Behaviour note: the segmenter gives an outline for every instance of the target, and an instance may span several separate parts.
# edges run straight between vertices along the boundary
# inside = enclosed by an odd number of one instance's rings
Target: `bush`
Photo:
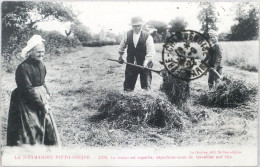
[[[77,38],[73,37],[68,37],[64,36],[58,32],[56,31],[49,31],[51,32],[41,31],[38,30],[33,32],[29,31],[21,35],[20,39],[19,39],[15,36],[11,36],[10,40],[6,46],[2,48],[2,67],[5,71],[9,72],[13,72],[16,68],[18,64],[22,61],[22,59],[19,55],[22,50],[26,45],[27,41],[35,34],[41,35],[45,40],[44,45],[45,43],[45,49],[47,54],[54,54],[59,55],[63,52],[70,52],[71,49],[76,47],[80,45],[80,43]],[[66,50],[63,48],[67,48]]]
[[[246,85],[244,81],[224,78],[224,81],[219,84],[216,89],[211,91],[202,93],[199,97],[197,101],[200,104],[208,106],[221,107],[235,107],[240,105],[248,101],[257,94],[257,87],[255,86],[250,85]]]
[[[153,38],[155,44],[156,43],[160,43],[164,42],[164,38],[163,35],[159,34],[151,34]]]
[[[60,51],[63,48],[75,48],[80,45],[80,44],[79,40],[75,37],[69,37],[65,36],[60,33],[56,31],[48,31],[50,32],[42,31],[37,31],[36,33],[40,35],[45,39],[45,45],[47,54],[48,53],[61,54]]]
[[[99,47],[109,45],[118,45],[119,43],[118,42],[110,41],[94,41],[90,42],[83,42],[82,45],[84,47]]]
[[[18,64],[21,62],[22,59],[19,55],[18,57],[18,53],[22,51],[22,48],[26,46],[26,42],[30,37],[32,35],[31,32],[25,29],[25,30],[11,36],[10,35],[9,41],[2,41],[3,43],[1,50],[2,52],[1,61],[2,59],[2,69],[8,72],[13,72]],[[4,44],[5,42],[5,46]]]

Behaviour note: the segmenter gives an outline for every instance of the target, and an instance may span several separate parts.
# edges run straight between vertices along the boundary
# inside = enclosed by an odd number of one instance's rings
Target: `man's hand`
[[[123,65],[124,61],[122,57],[122,55],[120,55],[118,61],[121,65],[122,63]]]
[[[143,66],[146,68],[152,68],[152,63],[153,65],[152,60],[145,60]]]
[[[147,60],[145,60],[143,66],[147,68],[148,68],[148,65],[149,61]]]

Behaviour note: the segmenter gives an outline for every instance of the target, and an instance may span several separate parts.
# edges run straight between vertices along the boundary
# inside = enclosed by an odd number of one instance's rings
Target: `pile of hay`
[[[108,92],[98,110],[98,113],[90,118],[91,122],[96,122],[105,121],[114,128],[126,129],[131,130],[135,130],[141,127],[162,128],[172,128],[180,130],[183,128],[183,120],[185,115],[177,109],[170,103],[162,97],[154,97],[154,95],[143,93],[123,93],[116,91]]]
[[[167,96],[169,100],[172,104],[176,104],[177,106],[181,107],[185,104],[187,100],[190,96],[190,83],[187,81],[179,79],[167,73],[166,72],[163,76],[163,82],[160,88],[160,91],[164,92]]]
[[[257,86],[250,85],[245,83],[244,81],[240,80],[229,79],[225,78],[217,87],[216,89],[206,92],[202,93],[199,97],[197,101],[200,104],[208,106],[223,107],[235,107],[248,101],[257,94]]]

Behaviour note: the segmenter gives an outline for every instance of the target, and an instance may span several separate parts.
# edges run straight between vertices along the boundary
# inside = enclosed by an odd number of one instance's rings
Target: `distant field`
[[[226,65],[238,67],[238,68],[250,71],[258,71],[259,53],[259,42],[257,41],[246,41],[244,42],[221,42],[221,45],[223,49],[223,61]]]
[[[185,118],[183,123],[187,122],[182,130],[160,128],[135,125],[136,130],[132,130],[116,128],[113,124],[118,122],[117,120],[98,122],[92,122],[88,119],[96,114],[102,104],[108,101],[107,95],[113,93],[117,95],[129,98],[132,96],[144,100],[147,98],[152,100],[158,97],[167,100],[159,89],[163,79],[157,74],[153,74],[152,90],[148,92],[141,90],[139,80],[137,83],[135,91],[128,94],[123,91],[124,72],[125,66],[117,63],[108,61],[107,58],[118,58],[117,50],[118,46],[107,46],[103,47],[86,47],[72,53],[58,56],[45,62],[47,69],[47,74],[46,81],[52,94],[50,103],[58,128],[62,142],[64,147],[76,147],[93,146],[97,147],[110,146],[120,146],[124,147],[133,146],[161,146],[174,145],[178,146],[226,144],[227,145],[257,145],[257,130],[258,124],[257,119],[258,109],[257,111],[258,101],[257,96],[252,96],[250,101],[239,107],[233,108],[227,108],[207,107],[193,103],[203,92],[208,91],[207,86],[207,75],[190,83],[191,91],[191,97],[189,107],[192,109],[190,114],[198,116],[198,122],[191,122],[180,109]],[[246,63],[245,69],[258,67],[258,42],[226,42],[221,44],[224,50],[223,55],[224,64],[223,75],[227,76],[235,80],[241,80],[245,82],[245,85],[258,86],[258,73],[242,70]],[[7,73],[3,72],[1,80],[1,107],[2,141],[5,146],[6,140],[7,118],[10,100],[11,91],[16,87],[14,79],[14,73]],[[159,69],[164,67],[160,65],[162,44],[156,44],[156,54],[154,58],[154,69]],[[233,62],[232,66],[227,66],[227,62]],[[119,121],[127,123],[127,119]],[[154,104],[151,100],[149,104]],[[147,106],[141,106],[140,107],[147,108]]]

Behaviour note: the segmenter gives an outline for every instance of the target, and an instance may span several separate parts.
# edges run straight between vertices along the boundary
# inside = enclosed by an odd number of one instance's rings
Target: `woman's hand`
[[[50,106],[47,104],[45,104],[44,107],[45,114],[48,114],[50,109]]]
[[[48,101],[50,98],[50,94],[47,94],[46,97]]]

